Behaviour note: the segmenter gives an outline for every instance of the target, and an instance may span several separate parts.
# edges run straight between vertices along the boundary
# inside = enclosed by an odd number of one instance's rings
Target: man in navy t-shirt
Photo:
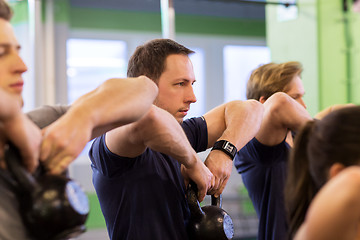
[[[253,71],[247,85],[247,98],[259,100],[264,106],[264,116],[260,130],[252,140],[243,148],[238,152],[235,158],[235,164],[237,171],[241,174],[244,184],[247,189],[259,219],[258,240],[283,240],[287,239],[287,233],[288,229],[286,219],[284,200],[284,186],[286,178],[288,153],[293,142],[293,137],[290,131],[296,131],[307,121],[311,119],[303,100],[304,90],[300,77],[302,70],[301,64],[297,62],[287,62],[280,64],[270,63],[259,67]]]
[[[198,186],[198,198],[201,202],[207,193],[217,195],[221,194],[231,173],[232,165],[233,151],[244,146],[248,141],[254,137],[260,127],[264,107],[256,101],[235,101],[218,106],[201,117],[183,121],[192,103],[196,102],[193,87],[195,80],[192,64],[188,55],[194,52],[170,39],[155,39],[144,44],[136,49],[128,64],[128,78],[144,75],[150,78],[157,84],[159,91],[153,106],[143,118],[131,124],[117,128],[96,139],[93,144],[89,153],[92,163],[93,181],[111,239],[158,239],[188,239],[186,225],[190,215],[185,196],[185,188],[191,178]],[[204,164],[195,153],[213,146],[216,141],[216,151],[211,151]]]

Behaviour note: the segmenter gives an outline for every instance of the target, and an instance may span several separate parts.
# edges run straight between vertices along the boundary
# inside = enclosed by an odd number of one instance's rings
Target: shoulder
[[[191,118],[187,119],[181,124],[183,129],[192,129],[198,127],[205,127],[207,126],[206,121],[204,117],[193,117],[195,118]]]
[[[336,177],[328,182],[328,185],[336,187],[338,186],[342,188],[346,188],[350,191],[357,190],[354,192],[358,192],[358,189],[360,189],[360,166],[350,166],[341,171]],[[360,198],[360,193],[359,196]]]
[[[206,150],[208,141],[208,132],[207,125],[206,121],[204,117],[198,117],[194,118],[191,118],[186,120],[182,123],[182,127],[189,141],[192,146],[197,152]]]

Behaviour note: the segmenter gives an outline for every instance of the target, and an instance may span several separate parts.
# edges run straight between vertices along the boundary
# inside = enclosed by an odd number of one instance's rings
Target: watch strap
[[[224,140],[220,140],[216,142],[215,143],[211,151],[215,150],[219,150],[224,152],[225,153],[229,156],[230,156],[231,160],[233,160],[237,152],[237,148],[231,143],[228,141]]]

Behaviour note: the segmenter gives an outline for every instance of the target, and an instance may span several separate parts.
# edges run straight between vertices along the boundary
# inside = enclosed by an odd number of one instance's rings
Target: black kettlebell
[[[197,187],[195,183],[191,182],[188,187],[187,192],[187,199],[191,214],[190,220],[188,224],[188,229],[189,239],[194,240],[228,240],[233,238],[234,234],[233,222],[230,216],[226,211],[221,208],[222,201],[222,197],[221,195],[217,198],[212,195],[211,198],[211,205],[200,207],[197,197]]]
[[[9,171],[15,180],[15,184],[14,188],[20,203],[20,211],[23,221],[29,232],[35,239],[44,240],[58,240],[69,239],[79,235],[85,231],[85,224],[89,211],[89,206],[88,199],[86,195],[78,184],[65,176],[61,175],[50,175],[43,171],[37,170],[37,174],[33,175],[26,171],[22,165],[21,157],[19,151],[13,144],[9,144],[5,151],[5,160]]]

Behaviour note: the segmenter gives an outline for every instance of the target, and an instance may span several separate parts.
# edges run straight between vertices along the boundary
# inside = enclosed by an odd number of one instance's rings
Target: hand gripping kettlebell
[[[87,197],[78,184],[65,176],[59,175],[51,175],[43,172],[35,176],[26,171],[22,165],[21,157],[19,151],[11,142],[5,150],[5,159],[7,167],[15,180],[15,189],[20,205],[20,210],[23,221],[29,232],[35,239],[44,240],[59,240],[68,239],[77,236],[85,231],[85,224],[89,211],[89,205]]]
[[[201,208],[197,198],[197,187],[195,183],[191,182],[188,187],[187,192],[187,199],[191,214],[191,217],[188,225],[188,229],[189,239],[194,240],[228,240],[233,238],[234,234],[233,222],[229,214],[224,210],[221,207],[222,196],[221,195],[216,199],[212,194],[211,199],[211,205],[202,207]]]

